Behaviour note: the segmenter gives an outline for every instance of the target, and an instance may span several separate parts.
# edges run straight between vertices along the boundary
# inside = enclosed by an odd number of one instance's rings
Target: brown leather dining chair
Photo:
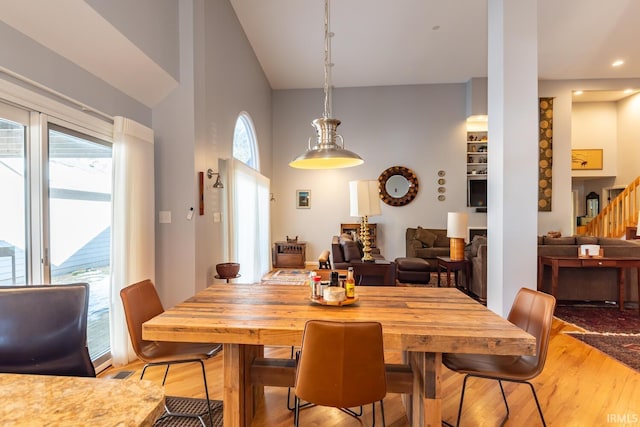
[[[87,347],[87,331],[89,291],[89,285],[85,283],[57,285],[0,286],[0,372],[7,373],[95,377],[95,371]]]
[[[470,376],[497,380],[499,384],[506,410],[506,414],[501,425],[509,418],[509,409],[502,381],[525,383],[530,387],[543,425],[547,426],[534,387],[529,381],[541,373],[545,365],[556,300],[553,296],[525,288],[521,288],[517,294],[507,319],[536,338],[536,355],[511,356],[499,355],[443,354],[443,363],[450,369],[465,375],[462,388],[456,426],[460,425],[465,389],[467,380]]]
[[[386,379],[382,327],[379,322],[345,322],[310,320],[306,323],[297,366],[295,384],[295,402],[294,423],[298,427],[300,415],[299,409],[301,399],[313,404],[338,408],[351,408],[371,403],[373,410],[373,425],[375,425],[375,401],[380,402],[383,425],[385,425],[383,399],[386,394]],[[351,411],[344,411],[352,415],[356,415]]]
[[[191,363],[198,363],[201,368],[207,404],[207,410],[200,413],[188,413],[174,412],[165,404],[165,414],[162,418],[169,416],[197,418],[202,425],[206,426],[203,416],[208,413],[210,423],[213,427],[213,421],[205,370],[204,361],[218,353],[222,349],[222,344],[179,343],[169,342],[149,341],[142,339],[142,324],[165,311],[153,283],[148,279],[129,286],[121,290],[120,294],[133,349],[140,360],[145,362],[140,378],[142,380],[147,368],[153,366],[165,366],[165,371],[162,384],[165,384],[170,366],[174,364]]]

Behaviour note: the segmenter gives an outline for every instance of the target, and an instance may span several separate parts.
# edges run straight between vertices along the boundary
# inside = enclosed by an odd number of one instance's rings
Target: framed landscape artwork
[[[571,159],[571,170],[603,170],[603,149],[573,149]]]
[[[296,190],[296,208],[301,209],[310,209],[310,190]]]

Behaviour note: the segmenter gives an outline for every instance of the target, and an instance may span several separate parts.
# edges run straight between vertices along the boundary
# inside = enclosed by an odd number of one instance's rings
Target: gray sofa
[[[406,258],[421,258],[425,260],[429,263],[429,271],[437,272],[437,262],[436,258],[439,256],[449,256],[450,252],[450,244],[446,229],[435,229],[423,228],[418,226],[417,228],[406,228]]]
[[[589,301],[618,301],[617,284],[617,270],[606,268],[561,268],[559,272],[557,296],[558,300]],[[577,256],[579,244],[599,244],[603,251],[605,256],[635,257],[640,258],[640,242],[608,238],[600,238],[589,236],[572,236],[552,238],[545,236],[538,236],[538,256]],[[472,264],[472,275],[470,283],[470,291],[481,301],[486,301],[487,265],[487,247],[486,238],[477,235],[466,249],[466,255]],[[625,301],[638,301],[637,282],[637,272],[626,269],[625,274],[625,282],[626,288]],[[551,293],[551,270],[548,266],[544,268],[541,291]]]

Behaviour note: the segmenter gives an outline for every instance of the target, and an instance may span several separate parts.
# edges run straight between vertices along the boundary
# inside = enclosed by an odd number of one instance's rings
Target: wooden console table
[[[549,266],[552,270],[552,279],[551,294],[555,297],[557,291],[559,271],[560,268],[613,268],[617,269],[619,302],[619,309],[624,311],[624,293],[625,289],[624,278],[624,269],[631,268],[635,268],[638,275],[638,293],[640,299],[640,258],[624,257],[581,258],[574,257],[538,256],[538,281],[537,288],[541,291],[543,279],[544,266]],[[639,314],[640,312],[640,302],[639,304]]]
[[[274,268],[305,268],[306,252],[306,242],[297,242],[293,243],[287,242],[275,242],[272,251],[272,262]]]

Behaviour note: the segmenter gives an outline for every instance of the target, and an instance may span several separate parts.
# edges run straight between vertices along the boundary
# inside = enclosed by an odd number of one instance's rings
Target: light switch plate
[[[171,215],[171,211],[159,211],[159,223],[170,223],[172,222]]]

